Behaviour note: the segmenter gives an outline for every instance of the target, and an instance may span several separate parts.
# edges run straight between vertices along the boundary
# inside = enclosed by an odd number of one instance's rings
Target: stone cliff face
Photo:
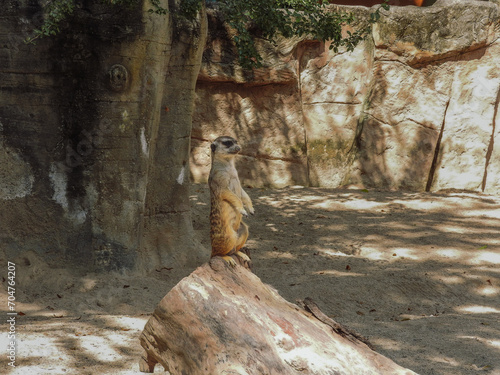
[[[193,124],[191,169],[194,181],[205,181],[209,168],[209,141],[218,135],[226,134],[238,137],[243,146],[243,155],[238,162],[243,183],[253,186],[282,186],[296,184],[333,187],[348,185],[395,189],[422,190],[463,189],[497,193],[500,189],[500,130],[497,125],[500,88],[498,27],[499,13],[498,4],[481,1],[439,1],[429,8],[393,7],[373,29],[372,38],[359,45],[353,52],[330,53],[326,44],[305,40],[283,40],[275,47],[262,43],[261,48],[266,59],[266,66],[251,73],[241,72],[234,64],[234,55],[227,41],[226,31],[217,22],[213,22],[196,91],[197,95]],[[356,11],[361,20],[370,10],[360,7],[346,8]]]

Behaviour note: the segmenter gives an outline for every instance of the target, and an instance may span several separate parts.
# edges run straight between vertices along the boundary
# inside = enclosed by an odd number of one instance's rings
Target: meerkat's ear
[[[216,142],[212,143],[210,147],[211,147],[211,151],[214,152],[215,152],[215,151],[217,147],[218,146],[214,143]]]

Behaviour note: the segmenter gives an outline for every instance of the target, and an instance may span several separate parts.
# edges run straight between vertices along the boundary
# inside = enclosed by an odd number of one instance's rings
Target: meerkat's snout
[[[240,152],[241,151],[241,147],[239,145],[235,145],[232,150],[229,151],[229,153],[234,154],[236,154]]]

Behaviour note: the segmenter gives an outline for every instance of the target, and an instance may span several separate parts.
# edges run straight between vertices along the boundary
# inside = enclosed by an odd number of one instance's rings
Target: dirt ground
[[[379,352],[403,366],[423,375],[500,374],[500,197],[467,192],[416,193],[288,187],[283,189],[247,189],[256,207],[256,215],[247,219],[250,229],[249,247],[254,265],[253,271],[265,282],[272,285],[290,302],[310,296],[327,315],[367,337]],[[123,274],[101,275],[76,273],[67,269],[51,269],[32,252],[12,261],[16,261],[16,311],[25,315],[16,317],[16,369],[9,368],[7,354],[7,259],[0,254],[1,302],[0,373],[19,374],[139,374],[138,359],[140,354],[139,335],[149,315],[164,295],[184,276],[193,270],[163,269],[146,278]],[[209,254],[208,225],[209,200],[206,185],[194,185],[192,190],[193,222],[196,232]],[[160,365],[155,372],[162,373]]]

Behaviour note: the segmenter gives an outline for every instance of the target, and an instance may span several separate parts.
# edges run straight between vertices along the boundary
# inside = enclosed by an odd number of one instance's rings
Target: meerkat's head
[[[231,137],[227,136],[221,136],[214,140],[211,145],[212,157],[232,157],[236,154],[241,151],[241,147],[238,144],[237,140]]]

